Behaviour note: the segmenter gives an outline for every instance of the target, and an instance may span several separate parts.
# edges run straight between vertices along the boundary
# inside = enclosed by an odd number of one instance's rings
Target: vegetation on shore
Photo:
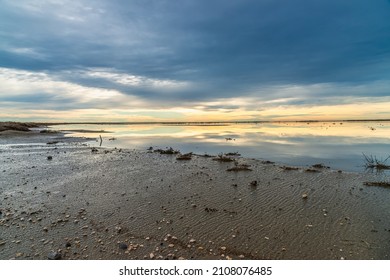
[[[30,128],[37,127],[39,127],[39,125],[35,123],[16,122],[0,122],[0,132],[9,130],[14,131],[30,131]]]

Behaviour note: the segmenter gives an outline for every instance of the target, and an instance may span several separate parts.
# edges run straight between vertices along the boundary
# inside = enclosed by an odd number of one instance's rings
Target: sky
[[[0,120],[31,121],[99,121],[241,121],[282,120],[390,119],[390,0],[357,0],[351,1],[329,0],[188,0],[174,1],[134,0],[130,1],[112,0],[85,0],[73,1],[51,0],[0,0]]]

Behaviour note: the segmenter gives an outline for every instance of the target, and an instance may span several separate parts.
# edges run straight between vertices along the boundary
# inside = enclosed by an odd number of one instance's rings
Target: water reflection
[[[285,123],[257,123],[214,125],[165,125],[161,124],[101,125],[64,125],[52,127],[53,129],[70,131],[79,130],[91,130],[95,132],[72,132],[71,135],[77,136],[98,137],[102,135],[103,139],[103,146],[110,147],[144,149],[151,146],[157,148],[173,147],[185,153],[190,152],[201,154],[215,154],[233,152],[239,152],[242,156],[246,157],[270,160],[283,164],[305,166],[320,163],[327,165],[334,169],[340,169],[350,171],[364,171],[364,158],[362,154],[374,155],[380,158],[386,158],[390,153],[390,122],[311,122],[307,123],[297,122],[287,122]],[[89,143],[96,146],[99,142]],[[108,139],[115,137],[114,142]],[[101,130],[108,131],[103,134]]]

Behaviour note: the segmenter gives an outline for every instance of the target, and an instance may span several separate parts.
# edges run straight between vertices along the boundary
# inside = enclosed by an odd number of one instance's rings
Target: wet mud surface
[[[76,142],[45,144],[49,139],[38,138],[34,145],[31,140],[15,141],[19,145],[2,142],[0,153],[0,259],[246,259],[390,259],[390,189],[364,186],[364,181],[375,181],[375,175],[339,172],[324,168],[291,168],[281,167],[268,162],[238,158],[233,162],[216,161],[211,158],[193,155],[187,160],[177,160],[176,154],[163,154],[147,151],[95,148],[91,149]],[[247,166],[243,170],[227,171],[238,166]]]

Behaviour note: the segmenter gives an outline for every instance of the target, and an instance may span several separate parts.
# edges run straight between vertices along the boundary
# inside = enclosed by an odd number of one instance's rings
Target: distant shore
[[[330,170],[322,166],[303,168],[291,166],[279,166],[268,161],[253,160],[237,157],[232,161],[194,155],[183,155],[151,149],[147,151],[85,147],[80,139],[71,139],[56,143],[56,135],[35,133],[39,143],[47,144],[32,145],[22,136],[8,139],[7,145],[0,150],[1,171],[0,184],[0,226],[2,233],[0,237],[0,259],[45,259],[49,258],[70,259],[390,259],[389,222],[390,200],[387,188],[364,185],[377,179],[375,174],[361,174]]]
[[[218,125],[239,124],[262,123],[315,123],[326,122],[324,123],[333,122],[390,122],[390,119],[357,119],[355,120],[352,119],[348,120],[278,120],[266,121],[268,120],[260,121],[218,121],[196,122],[198,121],[190,122],[168,122],[103,122],[13,122],[9,121],[5,122],[0,122],[0,132],[9,130],[20,131],[29,131],[30,128],[47,126],[64,125],[84,124],[99,125],[142,125],[149,124],[172,125]]]

